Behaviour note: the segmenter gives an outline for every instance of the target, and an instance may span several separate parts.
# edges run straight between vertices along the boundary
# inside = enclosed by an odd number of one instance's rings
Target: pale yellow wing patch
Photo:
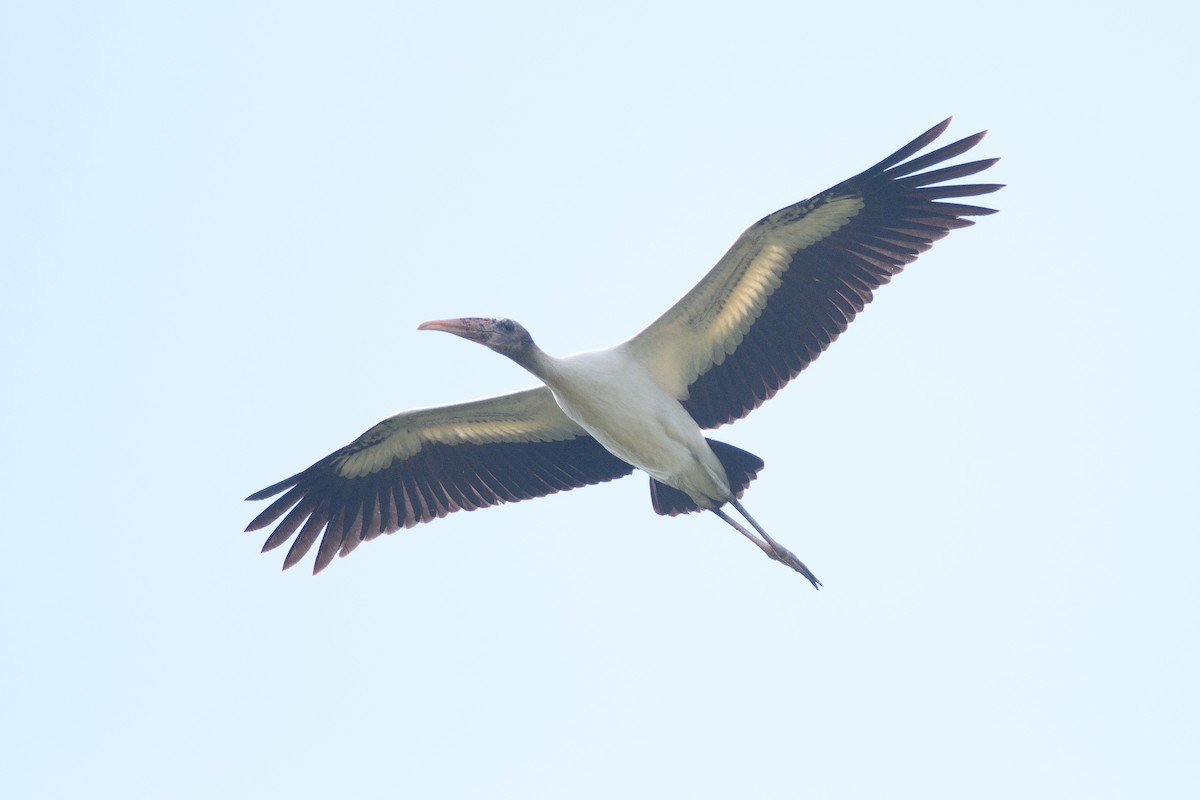
[[[846,225],[865,205],[858,194],[836,197],[819,196],[773,213],[747,230],[708,274],[666,313],[623,346],[664,381],[663,389],[684,400],[688,386],[700,375],[734,352],[767,303],[798,251],[803,250]]]
[[[335,456],[335,468],[340,476],[350,478],[365,476],[387,468],[396,460],[414,456],[429,444],[482,444],[504,442],[559,441],[579,436],[585,432],[561,411],[546,386],[519,392],[446,406],[402,412],[374,426]]]

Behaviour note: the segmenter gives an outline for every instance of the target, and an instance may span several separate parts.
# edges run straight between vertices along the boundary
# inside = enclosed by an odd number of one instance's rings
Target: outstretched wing
[[[937,138],[949,126],[949,118],[867,170],[814,197],[771,214],[748,228],[703,280],[655,322],[624,345],[657,375],[704,429],[738,420],[763,403],[823,352],[871,300],[873,292],[951,230],[973,224],[969,216],[992,214],[994,210],[947,200],[990,193],[1002,187],[998,184],[939,184],[986,170],[997,158],[929,169],[971,149],[985,136],[982,132],[907,161]]]
[[[264,544],[263,552],[279,546],[300,530],[283,563],[285,569],[297,563],[324,532],[314,566],[314,575],[329,564],[337,552],[345,556],[364,541],[455,512],[532,498],[625,476],[634,468],[611,454],[562,412],[545,386],[514,393],[460,404],[404,412],[382,421],[346,446],[299,473],[249,496],[247,500],[262,500],[284,493],[250,523],[247,532],[264,528],[281,519]]]

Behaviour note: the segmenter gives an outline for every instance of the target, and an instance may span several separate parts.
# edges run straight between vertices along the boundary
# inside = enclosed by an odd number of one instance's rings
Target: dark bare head
[[[525,328],[518,323],[508,318],[461,318],[429,321],[418,326],[418,330],[435,330],[450,333],[483,345],[510,358],[520,364],[525,365],[537,349],[530,335]]]

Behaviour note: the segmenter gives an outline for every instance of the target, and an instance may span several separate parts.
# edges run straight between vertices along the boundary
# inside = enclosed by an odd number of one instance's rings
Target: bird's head
[[[450,333],[486,346],[521,363],[523,359],[533,348],[532,338],[523,326],[509,318],[461,318],[429,321],[419,325],[417,330],[435,330]]]

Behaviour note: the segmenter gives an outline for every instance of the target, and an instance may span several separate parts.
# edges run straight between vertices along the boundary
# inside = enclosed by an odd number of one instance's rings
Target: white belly
[[[678,401],[660,388],[645,369],[614,349],[576,354],[556,361],[556,375],[545,378],[558,404],[568,416],[586,430],[613,454],[648,473],[657,480],[687,493],[702,504],[704,499],[723,501],[730,497],[730,489],[722,467],[705,440],[699,427]]]

